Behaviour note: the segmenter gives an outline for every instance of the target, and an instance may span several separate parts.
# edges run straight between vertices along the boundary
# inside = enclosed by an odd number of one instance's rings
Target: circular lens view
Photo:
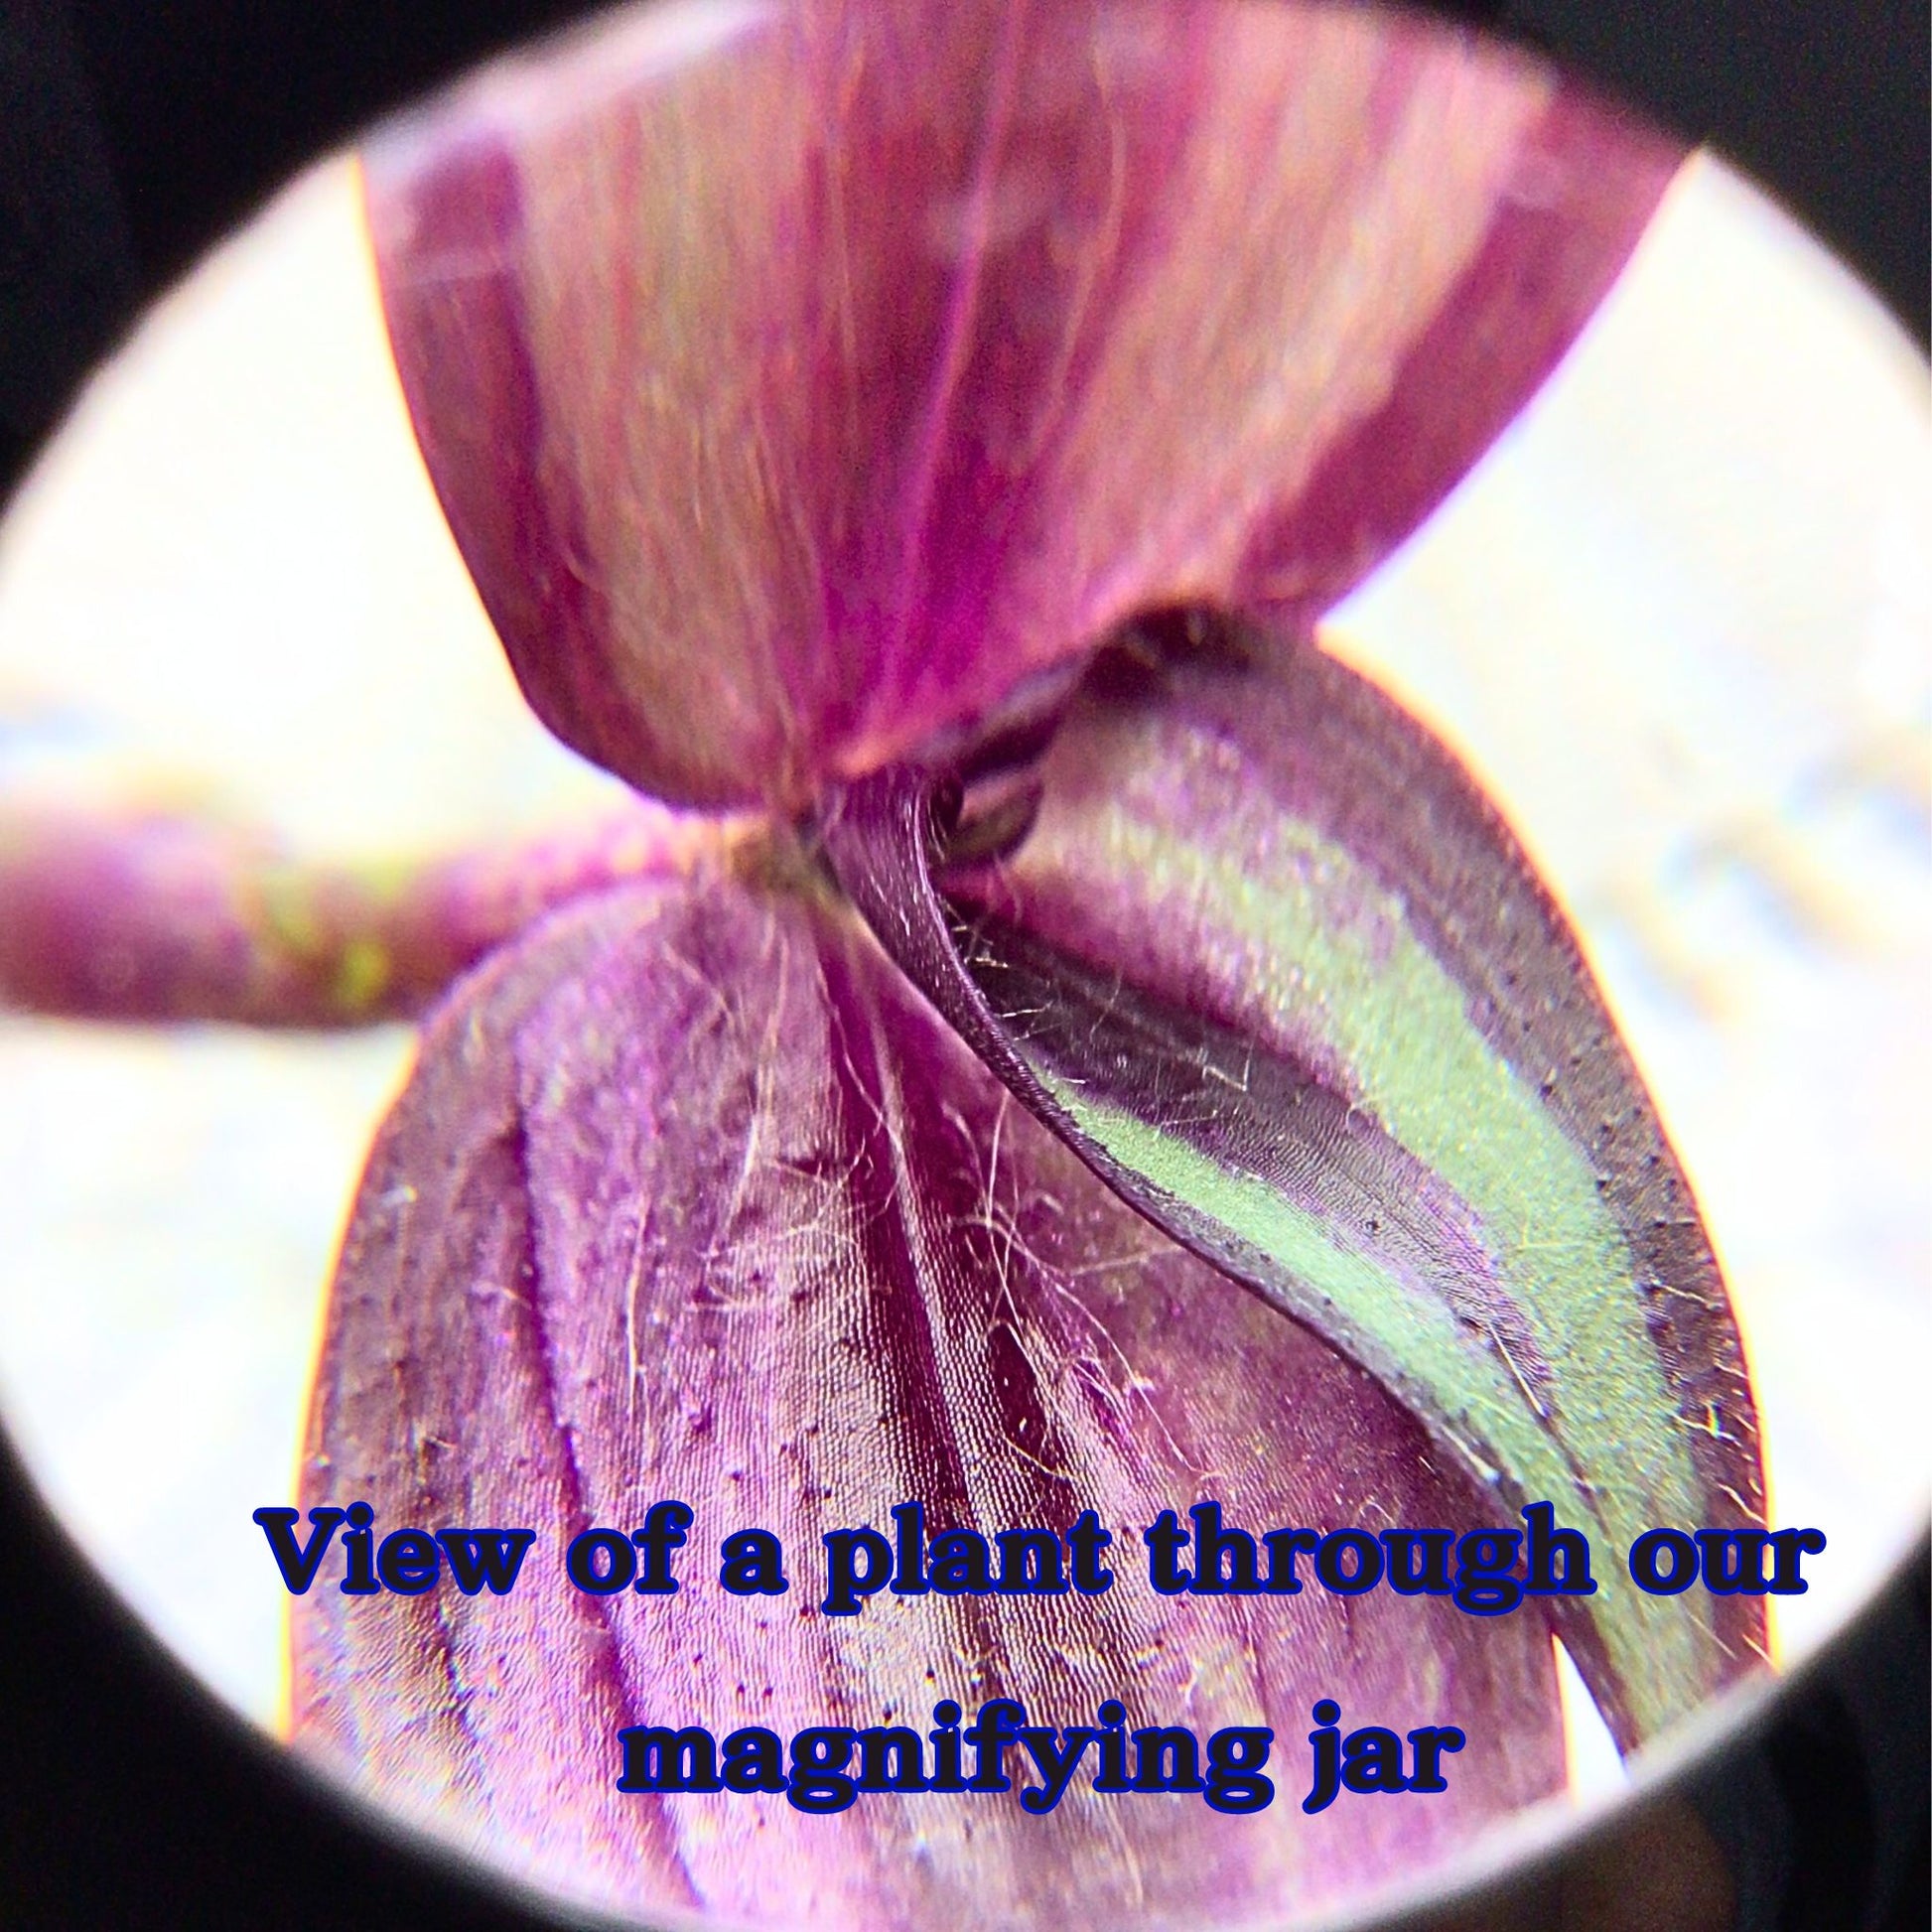
[[[679,0],[495,65],[314,172],[164,303],[89,391],[0,531],[0,1400],[34,1474],[92,1561],[199,1676],[324,1773],[519,1880],[649,1923],[840,1928],[1276,1925],[1421,1887],[1563,1830],[1748,1710],[1871,1594],[1924,1522],[1932,920],[1932,453],[1923,365],[1867,294],[1744,182],[1517,52],[1413,15],[1325,4]]]

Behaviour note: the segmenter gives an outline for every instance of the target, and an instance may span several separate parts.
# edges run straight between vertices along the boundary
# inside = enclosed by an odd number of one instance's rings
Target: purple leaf
[[[990,719],[1142,608],[1180,601],[1258,610],[1292,630],[1351,587],[1429,512],[1534,391],[1604,295],[1675,168],[1679,151],[1507,51],[1395,11],[1291,5],[812,0],[767,8],[662,6],[576,50],[499,69],[378,143],[366,163],[372,230],[398,365],[425,456],[457,538],[533,707],[566,742],[646,789],[685,803],[807,806],[827,778],[850,778]]]
[[[994,1082],[816,880],[772,874],[626,888],[558,915],[498,955],[442,1010],[364,1178],[335,1291],[306,1462],[304,1505],[372,1501],[378,1525],[532,1525],[540,1541],[510,1596],[347,1597],[327,1582],[296,1603],[295,1735],[300,1747],[522,1873],[640,1912],[690,1901],[737,1923],[891,1927],[1231,1922],[1328,1899],[1425,1863],[1563,1778],[1548,1633],[1534,1616],[1474,1619],[1441,1598],[1157,1597],[1137,1531],[1208,1495],[1245,1526],[1475,1525],[1494,1509],[1367,1375],[1129,1211]],[[1194,1798],[1101,1798],[1079,1784],[1043,1819],[1004,1797],[867,1796],[837,1818],[802,1818],[780,1798],[621,1796],[613,1732],[621,1725],[928,1724],[933,1701],[1018,1695],[1040,1723],[1089,1723],[1100,1699],[1120,1695],[1135,1723],[1273,1725],[1278,1799],[1254,1817],[1220,1818]],[[876,1598],[853,1620],[819,1615],[823,1530],[872,1523],[902,1499],[923,1499],[931,1528],[1066,1527],[1088,1506],[1115,1535],[1116,1587],[1101,1596]],[[1444,1796],[1307,1818],[1309,1707],[1328,1695],[1356,1722],[1458,1723],[1470,1738]],[[677,1496],[697,1512],[678,1596],[590,1598],[562,1582],[562,1546],[586,1524],[637,1527],[651,1501]],[[784,1538],[791,1594],[739,1600],[716,1587],[717,1540],[754,1524]]]
[[[831,864],[888,950],[1011,1090],[1130,1205],[1370,1369],[1463,1467],[1495,1488],[1500,1515],[1546,1500],[1600,1551],[1596,1594],[1557,1605],[1584,1672],[1625,1748],[1696,1706],[1765,1653],[1761,1598],[1654,1598],[1618,1573],[1621,1554],[1652,1526],[1761,1526],[1763,1492],[1753,1406],[1723,1282],[1685,1178],[1561,913],[1465,770],[1395,704],[1323,654],[1198,618],[1144,625],[1092,675],[1035,774],[1038,810],[1010,861],[952,870],[950,899],[933,880],[961,803],[948,774],[903,765],[873,775],[832,799],[821,822]]]

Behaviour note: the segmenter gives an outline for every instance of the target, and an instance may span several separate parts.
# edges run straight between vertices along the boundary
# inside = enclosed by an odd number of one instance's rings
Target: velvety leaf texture
[[[466,558],[533,707],[571,745],[650,791],[683,803],[807,805],[826,777],[848,778],[988,717],[1145,606],[1184,600],[1258,610],[1291,628],[1338,598],[1417,524],[1529,397],[1598,303],[1675,170],[1679,151],[1502,49],[1411,17],[1355,7],[1094,0],[811,0],[809,5],[657,7],[567,57],[503,67],[368,152],[369,212],[398,366],[430,470]]]
[[[1022,1099],[1134,1206],[1371,1368],[1507,1509],[1549,1500],[1602,1552],[1596,1595],[1565,1604],[1565,1630],[1625,1747],[1694,1706],[1764,1652],[1760,1598],[1655,1598],[1618,1574],[1621,1552],[1655,1524],[1757,1526],[1763,1506],[1755,1419],[1729,1307],[1688,1186],[1572,936],[1506,828],[1450,755],[1375,688],[1309,645],[1296,651],[1221,623],[1168,621],[1098,668],[1036,770],[1040,809],[1011,862],[956,873],[951,900],[932,882],[957,787],[917,766],[876,773],[830,804],[823,831],[835,868],[893,955]]]
[[[1138,1529],[1206,1495],[1253,1527],[1476,1523],[1491,1502],[1363,1371],[1134,1214],[996,1083],[824,890],[719,878],[628,888],[554,917],[464,985],[430,1028],[417,1073],[377,1144],[345,1244],[312,1423],[303,1503],[373,1501],[379,1522],[533,1524],[541,1547],[509,1596],[351,1597],[324,1587],[298,1604],[295,1703],[299,1745],[353,1769],[361,1787],[570,1892],[642,1910],[683,1904],[739,1922],[866,1927],[1246,1923],[1438,1857],[1486,1821],[1559,1785],[1564,1767],[1548,1636],[1536,1618],[1474,1619],[1441,1598],[1160,1597],[1147,1590]],[[837,1818],[800,1816],[779,1799],[623,1796],[612,1789],[621,1724],[927,1724],[931,1702],[1007,1693],[1046,1723],[1089,1723],[1100,1699],[1118,1694],[1134,1723],[1274,1725],[1279,1798],[1254,1817],[1219,1817],[1194,1798],[1069,1799],[1043,1819],[1004,1797],[868,1796]],[[856,1620],[817,1614],[818,1535],[919,1496],[933,1527],[1066,1526],[1088,1506],[1116,1533],[1119,1583],[1103,1596],[874,1598]],[[1310,1703],[1319,1696],[1463,1724],[1471,1739],[1446,1795],[1425,1802],[1361,1804],[1344,1829],[1303,1815]],[[589,1523],[629,1526],[667,1494],[697,1512],[678,1596],[589,1598],[562,1581],[562,1543]],[[778,1531],[790,1556],[791,1595],[739,1600],[716,1588],[715,1540],[751,1523]]]

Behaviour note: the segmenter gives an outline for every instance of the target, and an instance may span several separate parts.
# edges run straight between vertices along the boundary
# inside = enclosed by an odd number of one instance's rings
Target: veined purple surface
[[[682,1903],[774,1926],[1052,1925],[1094,1911],[1119,1924],[1240,1924],[1420,1865],[1563,1778],[1549,1638],[1532,1618],[1473,1619],[1441,1598],[1160,1599],[1146,1588],[1138,1532],[1159,1510],[1216,1496],[1232,1521],[1260,1527],[1471,1523],[1489,1506],[1368,1376],[1133,1215],[1001,1090],[842,909],[819,894],[716,880],[623,890],[554,917],[460,988],[430,1028],[419,1071],[377,1145],[343,1258],[311,1434],[303,1505],[369,1498],[381,1522],[533,1523],[544,1546],[508,1598],[304,1598],[297,1626],[296,1740],[370,1791],[564,1889],[640,1909]],[[1137,1723],[1273,1725],[1278,1800],[1254,1818],[1220,1818],[1192,1799],[1071,1800],[1042,1820],[1000,1798],[867,1797],[839,1818],[801,1818],[778,1800],[658,1800],[612,1791],[613,1731],[623,1723],[925,1725],[934,1699],[1018,1695],[1040,1722],[1078,1723],[1114,1694]],[[1066,1525],[1087,1506],[1116,1534],[1117,1586],[1102,1597],[877,1598],[853,1621],[816,1614],[818,1534],[919,1496],[935,1528]],[[1321,1695],[1468,1729],[1449,1793],[1421,1805],[1363,1804],[1342,1830],[1301,1814],[1308,1705]],[[560,1542],[589,1523],[629,1525],[666,1494],[697,1511],[681,1594],[592,1602],[562,1582]],[[781,1599],[728,1599],[708,1575],[716,1537],[757,1522],[785,1538],[794,1589]]]
[[[685,803],[805,805],[827,777],[848,778],[993,714],[1027,678],[1081,656],[1141,607],[1182,601],[1260,610],[1293,631],[1353,585],[1428,513],[1548,374],[1621,268],[1680,153],[1512,54],[1403,15],[1343,6],[1099,3],[823,4],[735,13],[664,8],[622,43],[500,72],[379,142],[367,159],[371,220],[399,368],[434,482],[528,697],[564,740],[646,789]],[[681,40],[709,16],[724,42],[694,57]]]

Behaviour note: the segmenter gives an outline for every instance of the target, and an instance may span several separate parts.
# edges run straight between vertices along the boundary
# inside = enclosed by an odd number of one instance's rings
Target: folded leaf
[[[458,541],[532,706],[567,743],[646,789],[684,803],[806,806],[819,788],[984,723],[1142,607],[1182,599],[1255,609],[1296,623],[1338,598],[1423,519],[1535,390],[1603,297],[1676,166],[1678,151],[1509,51],[1397,10],[1206,0],[798,0],[795,5],[655,7],[579,46],[499,69],[368,149],[368,203],[386,313],[417,435]]]
[[[1493,1494],[1492,1518],[1547,1500],[1596,1551],[1596,1595],[1553,1602],[1588,1682],[1625,1748],[1699,1703],[1763,1652],[1761,1601],[1741,1596],[1650,1597],[1631,1585],[1621,1559],[1647,1528],[1758,1524],[1763,1506],[1754,1413],[1725,1290],[1688,1186],[1570,931],[1506,827],[1453,758],[1390,700],[1324,655],[1200,619],[1148,625],[1089,680],[1038,769],[1038,816],[1011,859],[934,879],[960,800],[945,773],[899,766],[853,785],[827,809],[822,834],[836,873],[892,954],[995,1072],[1110,1185],[1163,1229],[1321,1334],[1375,1374]]]
[[[1247,1525],[1476,1524],[1490,1504],[1366,1374],[1131,1213],[987,1074],[821,885],[714,878],[626,888],[554,916],[462,986],[427,1031],[420,1065],[373,1151],[334,1290],[305,1464],[304,1505],[370,1500],[378,1525],[527,1524],[539,1541],[509,1596],[347,1597],[325,1577],[295,1607],[295,1741],[356,1782],[528,1876],[645,1914],[694,1904],[737,1925],[889,1928],[1248,1923],[1411,1873],[1564,1775],[1549,1637],[1533,1618],[1473,1619],[1441,1598],[1157,1596],[1138,1530],[1208,1495]],[[929,1725],[933,1702],[1015,1695],[1041,1724],[1091,1724],[1099,1700],[1120,1696],[1135,1724],[1273,1725],[1276,1802],[1249,1818],[1220,1817],[1192,1796],[1098,1796],[1081,1779],[1045,1818],[1004,1796],[867,1795],[837,1817],[802,1817],[781,1798],[617,1794],[619,1725]],[[823,1617],[823,1531],[871,1523],[904,1498],[924,1500],[930,1528],[1067,1527],[1088,1506],[1115,1535],[1116,1586],[1101,1596],[875,1596],[858,1618]],[[1310,1706],[1331,1695],[1357,1723],[1459,1724],[1470,1740],[1442,1796],[1308,1816]],[[563,1544],[588,1523],[629,1530],[664,1496],[696,1512],[676,1597],[586,1597],[562,1581]],[[717,1588],[718,1540],[753,1524],[782,1536],[791,1593],[741,1600]]]

